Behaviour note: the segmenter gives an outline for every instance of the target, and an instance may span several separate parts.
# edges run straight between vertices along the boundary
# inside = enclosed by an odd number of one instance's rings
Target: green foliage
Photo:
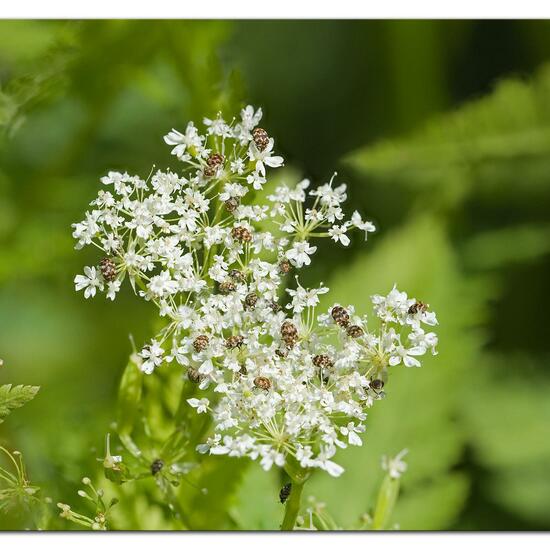
[[[438,196],[460,200],[473,184],[481,186],[486,190],[494,185],[495,180],[508,180],[508,183],[518,185],[519,181],[514,176],[525,167],[521,177],[522,188],[527,192],[535,192],[533,188],[542,184],[541,171],[548,167],[550,148],[550,67],[545,67],[529,82],[512,79],[502,80],[488,97],[474,101],[451,113],[439,117],[405,138],[385,141],[356,152],[349,157],[349,162],[369,176],[412,188],[423,193],[435,191]],[[427,206],[431,209],[439,203],[431,200]]]
[[[21,63],[29,68],[21,74],[14,74],[7,84],[0,88],[0,131],[4,132],[4,137],[11,137],[24,122],[26,114],[43,102],[50,100],[67,84],[65,73],[72,58],[72,47],[75,37],[74,26],[67,26],[61,29],[56,24],[44,25],[34,25],[34,32],[22,22],[14,26],[13,22],[2,21],[0,25],[1,40],[0,47],[11,63]],[[14,50],[7,50],[8,35],[12,38],[9,46]]]
[[[536,287],[516,286],[516,280],[529,269],[544,269],[550,251],[547,206],[550,196],[548,177],[550,166],[550,66],[545,66],[530,80],[506,79],[496,85],[494,92],[446,115],[442,115],[406,137],[388,140],[353,153],[347,158],[356,171],[366,177],[372,187],[399,189],[410,198],[406,213],[431,212],[446,220],[444,228],[452,241],[457,263],[470,279],[490,272],[490,292],[468,297],[483,308],[500,300],[499,317],[485,328],[494,345],[482,354],[463,358],[471,370],[469,384],[462,388],[465,404],[459,414],[464,435],[461,445],[468,445],[477,471],[471,478],[476,494],[483,493],[494,510],[495,502],[531,526],[538,526],[547,521],[548,500],[545,467],[549,458],[550,446],[546,433],[550,418],[546,397],[549,383],[546,353],[538,357],[529,346],[540,345],[544,337],[541,295]],[[434,504],[438,497],[436,490],[421,507],[406,493],[398,505],[411,513],[421,509],[433,517],[425,519],[430,527],[443,519],[452,520],[453,514],[445,514],[445,508]],[[442,484],[441,495],[459,507],[452,488]],[[456,491],[463,494],[467,476],[460,474],[453,482]],[[456,342],[465,336],[456,334]],[[465,508],[463,515],[471,517]]]
[[[117,432],[119,437],[127,449],[135,456],[139,456],[140,452],[130,436],[137,421],[141,403],[143,379],[143,374],[139,369],[139,357],[134,353],[131,357],[123,373],[119,388],[117,410]]]
[[[1,424],[11,411],[22,406],[33,399],[39,391],[39,387],[35,386],[22,385],[12,386],[12,384],[8,384],[0,386],[0,422]]]
[[[111,168],[148,174],[152,158],[160,165],[176,166],[160,139],[167,129],[221,108],[236,109],[244,99],[262,105],[289,167],[285,180],[292,183],[304,172],[316,180],[331,172],[342,154],[348,159],[344,169],[354,207],[378,220],[380,229],[350,263],[349,251],[320,249],[304,278],[331,286],[331,298],[356,304],[358,311],[368,311],[370,293],[387,291],[394,283],[431,304],[440,318],[441,355],[416,372],[404,369],[391,373],[387,398],[369,415],[364,446],[342,452],[346,472],[338,480],[316,473],[304,491],[324,501],[340,527],[353,528],[374,503],[383,478],[379,456],[410,448],[398,500],[387,527],[397,523],[402,529],[483,528],[548,529],[549,387],[547,323],[550,184],[550,68],[544,67],[532,78],[506,78],[490,93],[414,129],[414,125],[474,94],[477,98],[505,72],[530,70],[549,55],[548,23],[516,22],[504,27],[476,22],[1,21],[0,38],[0,349],[17,376],[0,388],[1,419],[29,396],[28,383],[41,385],[41,397],[3,425],[2,437],[23,451],[33,478],[55,502],[74,502],[77,481],[86,471],[105,492],[105,502],[120,499],[109,515],[111,529],[278,529],[284,512],[277,495],[285,480],[277,473],[237,459],[199,456],[190,443],[209,430],[184,404],[194,391],[171,365],[153,377],[143,377],[129,357],[128,332],[141,344],[151,331],[151,310],[122,292],[120,304],[84,302],[71,293],[71,281],[81,262],[73,253],[69,227],[96,189],[98,177]],[[112,455],[122,455],[127,479],[122,485],[105,479],[103,438],[112,433]],[[10,499],[10,514],[0,513],[0,530],[32,527],[20,499]],[[31,505],[36,527],[66,529],[68,522],[49,518],[53,507]],[[159,475],[151,475],[151,462],[160,457],[166,464]],[[483,47],[501,44],[498,62]],[[242,69],[250,90],[245,95],[236,66]],[[17,474],[6,455],[2,467]],[[306,498],[301,511],[308,526]],[[172,474],[171,465],[186,473]]]
[[[28,479],[24,463],[21,453],[17,451],[11,452],[4,447],[0,447],[0,513],[5,513],[15,508],[16,509],[21,507],[28,509],[39,502],[37,495],[41,488],[32,485]],[[6,467],[1,466],[6,462]]]
[[[478,382],[471,392],[472,407],[465,411],[469,430],[472,435],[472,444],[477,457],[483,468],[492,473],[484,478],[483,483],[493,499],[502,503],[512,512],[532,521],[544,522],[550,506],[550,495],[548,491],[548,476],[546,472],[550,458],[550,441],[548,437],[548,427],[550,423],[550,403],[547,397],[550,390],[550,380],[540,374],[540,366],[527,356],[521,355],[505,358],[493,355],[484,358],[484,368],[480,370]],[[505,361],[512,364],[512,373],[499,374],[500,364]]]

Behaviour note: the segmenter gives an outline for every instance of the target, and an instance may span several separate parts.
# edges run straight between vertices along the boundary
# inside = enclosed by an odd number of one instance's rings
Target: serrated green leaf
[[[8,384],[0,386],[0,424],[9,415],[11,411],[22,406],[34,398],[39,390],[38,386],[21,385],[13,386],[11,384]]]
[[[519,184],[523,194],[544,192],[547,187],[547,174],[550,167],[550,66],[546,65],[531,80],[505,79],[498,83],[492,93],[485,97],[471,102],[452,112],[439,116],[408,136],[380,142],[372,146],[367,146],[351,154],[347,160],[352,166],[372,180],[414,190],[418,204],[429,209],[438,209],[443,204],[458,205],[473,193],[490,193],[491,198],[498,200],[517,201]]]

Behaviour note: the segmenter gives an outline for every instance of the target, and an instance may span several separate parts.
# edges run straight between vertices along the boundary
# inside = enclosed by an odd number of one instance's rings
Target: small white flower
[[[188,404],[194,408],[196,409],[199,414],[207,412],[209,404],[209,400],[206,398],[199,399],[195,398],[189,398],[191,399],[187,399]]]
[[[357,446],[362,446],[362,441],[358,434],[364,432],[364,427],[360,425],[356,426],[354,422],[351,422],[346,425],[340,428],[341,435],[347,436],[349,444]]]
[[[403,449],[393,458],[386,455],[382,456],[382,469],[388,472],[391,478],[397,479],[401,477],[403,473],[407,470],[407,464],[402,460],[404,456],[408,453],[408,449]]]
[[[211,119],[204,116],[203,122],[207,128],[208,134],[217,136],[226,137],[231,137],[231,128],[221,116],[220,114],[216,119]]]
[[[418,346],[413,347],[408,349],[402,346],[403,345],[398,345],[392,353],[392,355],[389,360],[389,364],[392,366],[398,365],[399,363],[403,362],[404,366],[409,367],[420,367],[421,363],[414,356],[420,356],[425,354],[425,348]]]
[[[231,173],[232,172],[238,174],[236,175],[241,175],[244,173],[245,167],[245,163],[243,159],[239,158],[238,158],[233,161],[231,161],[230,166]]]
[[[367,240],[369,232],[375,232],[377,227],[371,222],[367,221],[363,221],[359,213],[360,212],[355,211],[351,218],[351,223],[357,228],[365,232],[365,241]]]
[[[286,254],[287,259],[296,267],[300,268],[311,263],[310,255],[314,254],[317,249],[316,245],[311,247],[307,241],[297,241],[293,246]]]
[[[144,347],[138,355],[145,360],[141,363],[140,368],[144,373],[149,374],[153,372],[154,368],[162,364],[164,357],[164,351],[157,340],[153,339],[149,345]]]
[[[330,475],[334,477],[338,477],[345,471],[343,467],[337,464],[330,459],[335,453],[335,448],[323,448],[320,453],[319,457],[316,461],[319,467],[324,470]]]
[[[106,296],[109,300],[114,300],[116,296],[116,293],[120,290],[121,282],[120,280],[114,280],[116,281],[109,282],[108,285],[108,290]]]
[[[348,229],[346,225],[336,226],[336,225],[329,228],[328,232],[331,238],[336,242],[341,242],[344,246],[348,246],[350,244],[350,240],[346,233]]]
[[[267,146],[263,151],[259,150],[254,142],[250,143],[248,155],[251,161],[255,162],[255,168],[257,173],[264,177],[265,177],[266,171],[265,166],[275,168],[283,166],[283,156],[273,156],[272,153],[274,145],[274,141],[271,137]]]
[[[84,275],[78,275],[74,277],[75,289],[78,291],[84,289],[84,295],[86,299],[95,296],[97,289],[103,290],[103,282],[95,267],[86,266],[84,269]]]
[[[175,293],[178,289],[177,282],[171,278],[170,272],[166,270],[162,272],[162,273],[151,278],[148,287],[150,291],[154,296],[163,297],[163,296]]]
[[[191,121],[187,126],[185,134],[173,129],[164,137],[164,141],[169,145],[175,146],[172,150],[172,154],[176,156],[181,160],[186,160],[190,156],[185,154],[187,149],[191,147],[200,148],[202,144],[203,137],[199,136],[197,130]]]

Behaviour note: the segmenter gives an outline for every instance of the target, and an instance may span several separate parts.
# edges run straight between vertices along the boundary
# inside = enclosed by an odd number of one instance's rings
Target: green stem
[[[293,479],[292,484],[291,492],[286,504],[285,509],[285,513],[281,527],[281,531],[292,531],[295,525],[297,516],[300,510],[301,498],[302,493],[305,482],[298,482]]]
[[[393,478],[389,475],[386,475],[383,481],[379,492],[371,530],[383,530],[387,527],[396,503],[399,491],[400,482],[399,478]]]

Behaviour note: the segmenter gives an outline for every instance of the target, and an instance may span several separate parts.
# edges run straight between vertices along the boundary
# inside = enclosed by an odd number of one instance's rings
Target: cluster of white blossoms
[[[185,168],[179,173],[158,171],[147,179],[111,172],[101,180],[106,189],[100,191],[82,222],[73,225],[78,248],[91,244],[103,252],[103,258],[75,278],[76,290],[83,290],[86,298],[105,292],[108,299],[114,299],[126,276],[137,294],[156,305],[166,322],[164,328],[139,352],[145,374],[166,363],[179,362],[199,394],[187,401],[200,414],[211,414],[214,435],[197,449],[202,452],[259,459],[263,467],[284,466],[290,457],[303,468],[321,468],[336,476],[344,470],[332,460],[337,448],[360,444],[367,409],[382,396],[388,369],[401,363],[408,367],[421,365],[418,358],[429,350],[435,353],[437,335],[424,329],[437,323],[435,315],[423,304],[394,288],[387,296],[373,296],[374,320],[356,314],[352,306],[333,305],[326,313],[315,313],[321,296],[329,291],[325,286],[309,290],[294,282],[293,272],[309,264],[317,248],[311,241],[324,237],[348,246],[350,230],[362,230],[365,237],[376,228],[356,212],[347,220],[341,206],[346,199],[346,185],[330,182],[311,190],[307,179],[292,187],[280,185],[267,198],[267,204],[254,204],[253,197],[266,183],[266,169],[283,166],[283,157],[274,154],[274,140],[258,125],[262,112],[249,106],[242,110],[240,120],[228,123],[221,118],[203,120],[207,130],[202,135],[191,121],[183,133],[172,129],[164,139]]]

